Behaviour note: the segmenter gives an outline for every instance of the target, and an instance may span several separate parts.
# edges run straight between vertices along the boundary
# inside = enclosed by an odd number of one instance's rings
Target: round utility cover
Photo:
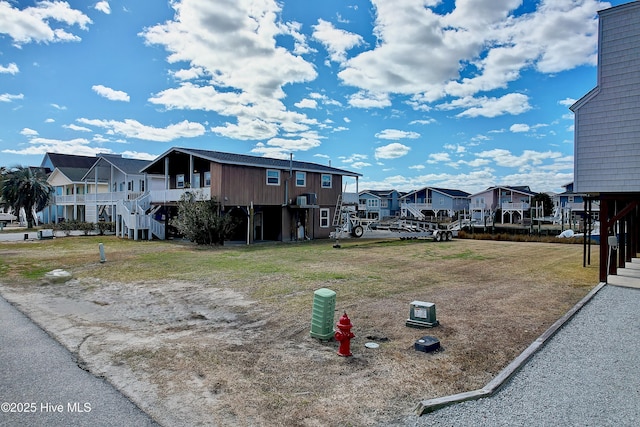
[[[366,344],[365,342],[365,347],[373,349],[379,348],[379,344],[372,342],[367,342]]]
[[[440,348],[440,342],[437,338],[430,336],[424,336],[415,342],[414,347],[416,351],[428,352],[432,352]]]

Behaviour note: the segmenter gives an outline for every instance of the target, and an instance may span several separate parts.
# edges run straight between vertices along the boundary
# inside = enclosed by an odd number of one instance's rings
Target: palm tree
[[[43,209],[48,203],[53,192],[53,187],[47,183],[45,175],[38,169],[19,166],[8,168],[2,170],[1,190],[0,194],[5,203],[14,208],[15,212],[19,212],[21,208],[24,208],[29,229],[33,226],[32,210],[39,211]]]

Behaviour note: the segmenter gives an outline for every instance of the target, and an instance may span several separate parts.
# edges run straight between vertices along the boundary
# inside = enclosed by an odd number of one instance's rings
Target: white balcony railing
[[[504,210],[526,210],[530,209],[530,204],[525,202],[520,202],[516,203],[512,202],[503,202],[501,206],[503,211]]]
[[[564,208],[566,209],[570,209],[573,211],[583,211],[584,209],[584,203],[568,203],[568,202],[564,204]],[[592,210],[595,211],[599,211],[599,206],[597,203],[593,203],[595,204],[592,204]]]
[[[157,236],[160,240],[165,240],[166,236],[165,224],[153,219],[150,219],[150,229],[153,235]]]
[[[58,195],[54,196],[54,203],[57,205],[72,205],[85,203],[86,198],[87,194],[75,194],[73,195]]]
[[[422,202],[423,203],[402,203],[401,206],[402,207],[410,206],[415,209],[419,211],[426,210],[433,210],[433,205],[428,198],[426,203]]]
[[[469,209],[472,211],[482,211],[489,210],[489,208],[487,204],[485,203],[473,203],[469,205]]]
[[[150,192],[150,203],[158,203],[175,202],[179,201],[184,194],[188,192],[199,195],[197,197],[203,196],[205,200],[210,199],[210,192],[206,189],[197,189],[187,188],[185,189],[174,189],[158,190],[154,190]]]
[[[93,193],[69,195],[56,195],[53,202],[57,205],[84,204],[84,203],[91,204],[116,204],[121,200],[134,200],[143,195],[143,192],[134,192],[123,191],[119,192],[109,192]]]

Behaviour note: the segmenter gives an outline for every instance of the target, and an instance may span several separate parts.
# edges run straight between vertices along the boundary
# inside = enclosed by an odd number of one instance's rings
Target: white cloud
[[[199,123],[185,121],[162,128],[158,128],[144,125],[136,120],[130,119],[125,119],[124,121],[104,120],[80,118],[76,121],[90,126],[94,126],[107,129],[107,134],[112,135],[122,135],[129,138],[133,138],[151,141],[166,142],[172,141],[179,138],[186,138],[200,136],[204,134],[205,130],[204,126]]]
[[[481,152],[474,154],[479,158],[493,161],[497,165],[502,167],[517,168],[522,171],[530,170],[534,170],[536,166],[542,165],[545,160],[552,160],[562,158],[562,153],[549,151],[545,152],[541,152],[530,150],[524,150],[522,155],[518,156],[513,154],[508,150],[496,148],[494,149]]]
[[[419,170],[425,169],[426,168],[425,165],[417,164],[419,165],[412,165],[408,166],[408,169]]]
[[[416,139],[420,137],[420,134],[416,132],[398,130],[396,129],[387,129],[375,134],[375,137],[381,139],[393,140],[404,139]]]
[[[522,70],[532,67],[541,73],[555,73],[584,65],[594,65],[597,48],[597,10],[606,8],[609,4],[594,0],[571,1],[541,0],[534,11],[517,16],[513,13],[522,5],[522,0],[494,0],[456,1],[454,11],[441,14],[437,12],[438,1],[399,0],[373,0],[375,11],[374,33],[377,37],[377,45],[347,60],[338,76],[344,83],[369,92],[413,95],[411,103],[416,109],[427,103],[434,102],[447,96],[467,97],[501,88],[507,88],[508,84],[519,77]],[[506,114],[509,110],[496,110],[496,113]]]
[[[220,135],[233,139],[246,140],[271,138],[277,135],[277,125],[258,119],[252,119],[243,117],[239,117],[238,124],[227,123],[222,126],[211,127],[211,131]]]
[[[558,104],[568,107],[569,107],[574,104],[577,100],[572,98],[565,98],[565,99],[558,101]]]
[[[59,1],[44,1],[36,2],[35,6],[27,7],[21,10],[13,7],[8,1],[0,1],[0,34],[7,34],[14,42],[17,47],[31,42],[46,43],[72,41],[80,41],[80,37],[67,31],[68,27],[76,25],[83,30],[87,30],[87,25],[93,23],[88,17],[78,10],[72,9],[67,2]],[[62,25],[55,27],[51,24],[55,21]]]
[[[20,94],[14,95],[15,94],[3,93],[5,94],[0,94],[0,102],[12,102],[16,100],[19,100],[24,98],[24,94]]]
[[[205,70],[201,67],[192,67],[187,69],[182,69],[175,71],[171,71],[171,73],[177,80],[181,81],[185,81],[197,79],[202,78],[205,74]]]
[[[375,153],[375,157],[378,161],[378,159],[393,159],[402,157],[408,154],[411,148],[405,145],[396,142],[383,146],[376,148]]]
[[[513,124],[510,128],[509,130],[512,132],[517,133],[527,132],[531,129],[529,125],[525,124]]]
[[[262,143],[258,143],[251,151],[251,153],[262,155],[264,157],[284,159],[289,159],[291,154],[287,152],[278,147],[269,147]]]
[[[312,99],[304,99],[294,104],[297,108],[301,108],[316,109],[317,107],[317,101],[316,101]]]
[[[565,183],[573,181],[573,173],[572,168],[565,168],[565,172],[555,171],[536,170],[528,171],[525,173],[506,175],[502,177],[499,184],[512,186],[525,185],[529,186],[533,192],[538,192],[557,191],[560,183]]]
[[[295,151],[306,151],[310,149],[318,147],[321,143],[318,138],[308,137],[301,137],[293,139],[279,138],[272,138],[267,142],[267,146],[275,147],[285,153],[289,153]]]
[[[97,10],[106,14],[110,14],[111,12],[110,6],[108,1],[100,1],[93,7]]]
[[[357,170],[362,169],[366,167],[373,166],[369,163],[365,162],[355,162],[351,164],[350,167]]]
[[[462,160],[458,161],[458,163],[462,165],[466,165],[473,168],[483,167],[488,165],[492,162],[488,159],[483,159],[477,158],[479,159],[474,159],[470,161]]]
[[[18,66],[14,63],[10,63],[7,67],[0,65],[0,74],[10,74],[14,75],[18,73],[20,71],[19,70]]]
[[[446,188],[458,189],[472,193],[485,189],[496,184],[496,178],[493,170],[489,168],[466,173],[454,174],[444,173],[434,174],[436,173],[413,176],[397,175],[388,177],[381,181],[375,182],[364,179],[360,179],[360,188],[381,189],[394,188],[400,191],[409,191],[428,186]]]
[[[152,103],[162,105],[169,109],[179,109],[213,111],[223,116],[236,118],[223,125],[215,127],[215,132],[226,136],[237,135],[244,139],[262,139],[267,128],[272,137],[297,125],[314,126],[319,123],[303,114],[288,111],[282,100],[286,97],[283,87],[290,84],[312,81],[318,76],[312,63],[305,61],[302,57],[276,45],[276,38],[291,37],[303,51],[304,36],[299,32],[299,23],[283,23],[280,19],[281,5],[273,0],[264,0],[260,2],[240,2],[233,0],[222,0],[214,3],[186,0],[171,3],[175,10],[175,19],[146,29],[141,33],[147,44],[163,46],[168,53],[167,62],[175,66],[187,64],[189,70],[196,68],[211,79],[207,82],[184,82],[180,86],[163,90],[148,99]]]
[[[484,97],[478,98],[468,97],[457,99],[448,103],[438,105],[437,107],[442,110],[464,109],[464,111],[456,115],[458,117],[479,117],[479,116],[491,118],[506,114],[517,115],[532,109],[528,102],[528,96],[516,93],[510,93],[498,98],[492,98]]]
[[[465,153],[467,150],[465,146],[457,144],[458,145],[452,144],[446,144],[442,147],[448,150],[452,151],[458,154]]]
[[[69,124],[71,125],[63,125],[63,127],[71,130],[85,132],[92,132],[92,130],[86,127],[79,126],[74,124]]]
[[[155,160],[158,156],[158,154],[142,153],[143,152],[131,151],[124,151],[121,153],[123,157],[128,158],[130,158],[142,160],[146,160],[150,161]]]
[[[29,128],[23,128],[20,133],[21,135],[29,137],[36,136],[39,134],[37,131]]]
[[[365,91],[360,91],[360,92],[350,95],[348,102],[350,106],[367,109],[372,108],[383,108],[388,107],[392,105],[390,100],[388,94],[384,93],[376,93]]]
[[[431,153],[428,157],[427,163],[433,164],[437,163],[450,162],[451,160],[449,153],[443,153]]]
[[[368,156],[363,154],[357,154],[355,153],[347,157],[343,156],[339,157],[342,162],[346,164],[363,163],[363,161],[368,159]]]
[[[125,92],[116,90],[106,87],[102,85],[92,85],[92,90],[101,96],[110,100],[115,101],[120,101],[129,102],[131,97]]]
[[[49,152],[54,152],[64,154],[69,154],[89,156],[94,156],[99,153],[114,153],[109,149],[90,146],[90,141],[83,138],[79,138],[68,140],[62,140],[42,138],[31,138],[25,148],[3,150],[4,153],[24,155],[43,155]]]
[[[426,125],[431,124],[436,122],[436,120],[432,118],[428,118],[430,119],[424,119],[414,120],[409,123],[410,125],[417,124]]]
[[[343,63],[346,59],[346,52],[353,47],[361,45],[364,41],[362,36],[339,29],[335,28],[332,23],[319,19],[318,20],[318,24],[313,26],[314,30],[312,36],[323,44],[329,53],[331,62]]]

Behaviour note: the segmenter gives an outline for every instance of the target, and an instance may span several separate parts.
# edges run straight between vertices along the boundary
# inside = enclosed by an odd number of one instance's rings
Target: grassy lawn
[[[0,243],[0,292],[46,326],[49,318],[53,334],[63,334],[66,346],[83,345],[78,351],[93,370],[110,378],[156,418],[170,424],[185,415],[192,423],[212,421],[218,424],[357,425],[382,422],[409,414],[419,400],[480,388],[597,284],[598,265],[582,268],[582,245],[469,240],[458,239],[441,243],[418,240],[345,240],[337,250],[330,241],[203,248],[184,243],[135,241],[115,238],[87,236],[32,242]],[[337,293],[335,324],[344,310],[353,322],[352,359],[336,356],[337,342],[319,342],[308,335],[314,290],[327,287]],[[405,327],[411,300],[434,302],[441,326],[424,330]],[[439,338],[444,350],[430,355],[414,351],[413,343],[424,334]],[[64,285],[43,285],[43,274],[58,267],[73,272],[74,280]],[[69,313],[67,302],[95,308]],[[104,243],[107,262],[99,263],[98,243]],[[378,341],[380,348],[373,350],[363,347],[367,341]],[[349,406],[344,414],[334,408]],[[65,310],[46,302],[54,300]]]

